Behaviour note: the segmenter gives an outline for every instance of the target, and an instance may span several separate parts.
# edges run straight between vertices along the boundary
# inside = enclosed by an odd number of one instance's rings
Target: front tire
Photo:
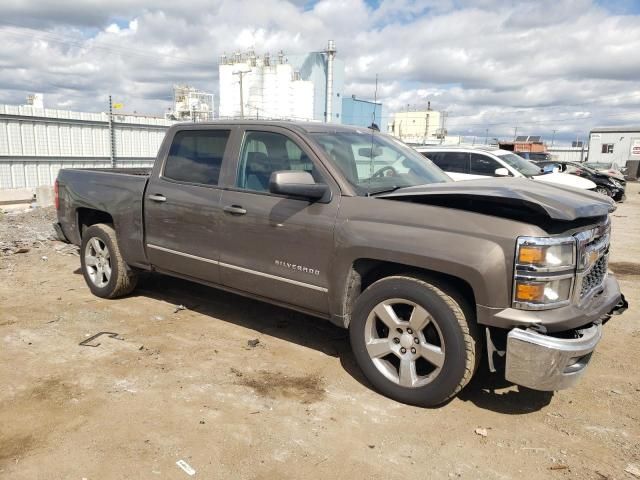
[[[476,326],[459,301],[442,287],[432,282],[409,276],[393,276],[379,280],[367,288],[356,300],[349,329],[351,345],[357,362],[366,377],[379,392],[393,399],[409,404],[430,407],[440,405],[457,394],[469,382],[479,363],[481,346]]]
[[[137,283],[137,274],[128,267],[121,254],[118,245],[115,231],[111,225],[105,224],[96,224],[89,227],[83,232],[80,252],[82,273],[87,284],[93,294],[102,298],[117,298],[128,294],[134,289]]]

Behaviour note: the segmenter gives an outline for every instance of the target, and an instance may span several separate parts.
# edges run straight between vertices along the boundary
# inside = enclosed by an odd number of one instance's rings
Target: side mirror
[[[510,176],[510,173],[508,169],[504,167],[499,168],[495,169],[494,174],[495,176],[502,177]]]
[[[317,184],[309,172],[303,171],[288,170],[286,171],[279,171],[271,173],[269,184],[269,190],[271,193],[299,197],[316,200],[320,199],[325,196],[329,189],[326,184]]]

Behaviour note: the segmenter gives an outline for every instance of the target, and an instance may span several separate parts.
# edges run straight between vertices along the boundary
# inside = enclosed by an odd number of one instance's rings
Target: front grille
[[[583,277],[581,289],[581,299],[590,292],[601,285],[602,285],[607,272],[607,255],[604,255],[598,259],[589,272]]]

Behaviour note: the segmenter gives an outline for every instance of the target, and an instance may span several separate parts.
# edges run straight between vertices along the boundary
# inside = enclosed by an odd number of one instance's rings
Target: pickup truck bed
[[[81,241],[81,226],[106,219],[118,226],[118,239],[121,252],[132,267],[149,268],[144,246],[143,197],[151,169],[129,169],[125,168],[113,169],[93,168],[89,169],[65,169],[61,171],[58,180],[58,188],[67,191],[67,185],[74,185],[72,199],[74,208],[70,209],[63,208],[59,209],[59,221],[64,227],[63,231],[68,240],[79,245]]]

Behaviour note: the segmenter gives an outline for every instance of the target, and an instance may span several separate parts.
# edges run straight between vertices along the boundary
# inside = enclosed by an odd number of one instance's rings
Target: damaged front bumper
[[[575,384],[584,373],[591,357],[602,336],[602,327],[611,314],[620,314],[629,307],[623,295],[619,302],[604,319],[585,328],[575,330],[572,338],[565,338],[542,333],[533,329],[527,329],[515,328],[507,334],[505,379],[513,383],[537,390],[550,391],[568,388]]]

